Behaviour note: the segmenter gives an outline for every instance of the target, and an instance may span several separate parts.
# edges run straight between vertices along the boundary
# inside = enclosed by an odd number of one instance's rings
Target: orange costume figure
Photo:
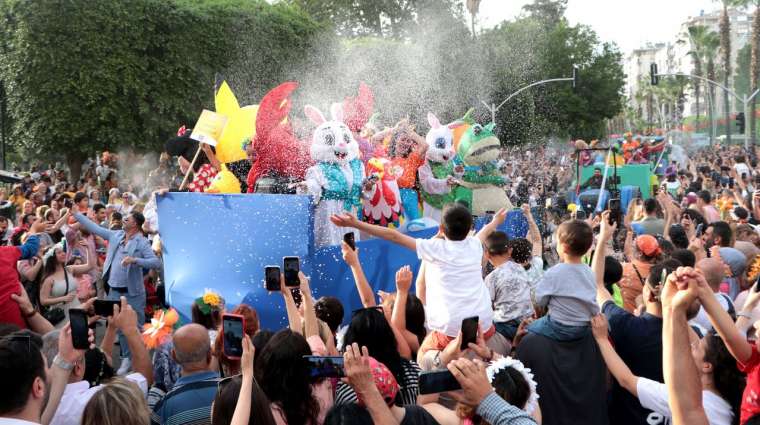
[[[622,145],[624,159],[625,159],[626,163],[630,162],[636,149],[638,149],[640,145],[638,141],[633,139],[632,133],[628,132],[625,136],[625,140]]]
[[[397,180],[401,201],[403,215],[406,222],[421,218],[422,214],[419,207],[419,196],[417,190],[417,170],[425,163],[425,154],[428,146],[425,138],[417,134],[414,128],[403,119],[392,131],[388,145],[387,152],[391,167],[399,170]]]

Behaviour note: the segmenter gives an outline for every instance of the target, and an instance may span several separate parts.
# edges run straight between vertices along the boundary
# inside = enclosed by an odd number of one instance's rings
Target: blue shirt
[[[219,377],[217,372],[201,372],[179,378],[171,391],[167,393],[163,399],[158,402],[151,415],[151,424],[176,425],[191,423],[197,425],[211,423],[211,406],[217,392]]]
[[[128,267],[123,267],[121,263],[124,257],[128,256],[125,243],[119,243],[115,250],[110,271],[108,283],[110,287],[117,288],[126,288],[128,285]]]

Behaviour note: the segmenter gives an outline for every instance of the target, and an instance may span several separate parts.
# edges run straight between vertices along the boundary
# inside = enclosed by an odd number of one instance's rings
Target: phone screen
[[[300,268],[299,257],[284,257],[283,262],[285,285],[291,287],[296,287],[300,286],[300,283],[298,275]]]
[[[325,357],[319,356],[303,356],[309,362],[310,376],[312,378],[340,378],[345,377],[344,362],[343,357],[337,356],[329,356]]]
[[[695,236],[697,237],[701,237],[703,232],[703,227],[704,227],[702,223],[701,223],[696,226]]]
[[[587,216],[585,211],[581,209],[580,209],[576,211],[576,219],[579,220],[585,220]]]
[[[96,299],[93,305],[95,314],[101,316],[112,316],[113,312],[113,306],[116,305],[120,306],[120,300],[106,300]]]
[[[89,348],[88,333],[89,332],[87,314],[84,310],[78,309],[68,309],[72,335],[72,344],[75,349],[85,349]]]
[[[244,320],[243,316],[225,314],[223,317],[223,323],[222,327],[223,333],[223,349],[226,356],[230,358],[240,358],[242,355],[242,343],[244,328]]]
[[[422,372],[419,377],[419,394],[432,394],[450,391],[461,390],[461,386],[451,372],[447,370]]]
[[[621,202],[619,198],[613,198],[608,201],[608,210],[610,211],[609,222],[611,225],[619,221],[619,216],[621,212]]]
[[[475,317],[466,318],[462,320],[461,329],[462,334],[461,349],[463,350],[468,348],[469,343],[476,343],[477,339],[477,335],[479,316],[473,316]]]
[[[355,251],[356,250],[355,237],[354,233],[353,232],[349,232],[345,234],[344,235],[343,240],[351,249]]]
[[[265,271],[265,289],[271,292],[280,290],[280,280],[281,276],[280,267],[276,266],[266,266]]]

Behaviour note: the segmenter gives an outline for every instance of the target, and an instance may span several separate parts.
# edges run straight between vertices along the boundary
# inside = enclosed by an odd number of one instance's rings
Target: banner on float
[[[196,123],[190,136],[191,139],[207,144],[211,146],[216,146],[220,139],[228,120],[227,116],[208,110],[204,109]]]
[[[350,270],[342,259],[339,245],[314,250],[313,237],[313,209],[310,197],[297,195],[170,193],[159,198],[157,203],[163,248],[164,274],[167,301],[180,312],[184,320],[189,320],[192,303],[208,288],[218,291],[226,300],[228,308],[243,302],[256,308],[263,329],[277,330],[288,324],[282,296],[278,293],[269,293],[263,287],[264,269],[268,264],[282,266],[282,257],[297,256],[301,258],[301,268],[311,279],[311,287],[314,297],[336,296],[344,306],[344,322],[350,321],[351,311],[362,307]],[[395,273],[401,266],[410,265],[416,277],[419,267],[419,261],[415,252],[383,240],[371,239],[358,242],[359,258],[374,293],[379,290],[395,292]],[[527,232],[527,222],[520,210],[510,211],[502,229],[512,237],[523,237]],[[415,238],[431,238],[437,231],[436,227],[407,233]],[[477,230],[484,224],[485,218],[476,221]]]

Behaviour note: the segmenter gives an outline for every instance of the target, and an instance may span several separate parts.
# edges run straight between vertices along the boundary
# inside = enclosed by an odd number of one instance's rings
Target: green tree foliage
[[[13,117],[12,140],[17,149],[44,158],[60,157],[62,152],[76,176],[83,159],[99,150],[130,147],[156,150],[181,122],[192,124],[202,107],[212,107],[214,76],[216,72],[227,73],[245,67],[250,77],[262,86],[277,81],[288,61],[282,58],[297,56],[310,48],[309,41],[321,27],[302,13],[284,5],[270,5],[263,1],[238,0],[192,1],[134,0],[126,2],[3,0],[0,4],[0,79],[6,81],[9,110]]]

